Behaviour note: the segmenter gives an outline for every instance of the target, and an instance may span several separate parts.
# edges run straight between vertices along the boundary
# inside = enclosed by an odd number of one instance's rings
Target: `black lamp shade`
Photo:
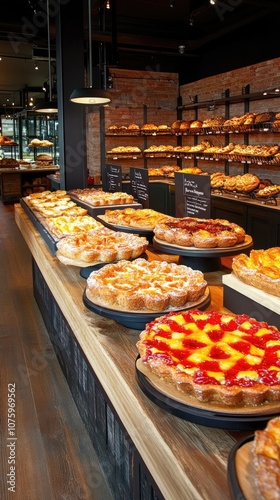
[[[102,106],[111,102],[111,98],[110,94],[106,90],[96,89],[90,87],[88,88],[74,89],[70,97],[70,101],[81,104],[90,105],[98,105]]]
[[[39,104],[34,107],[34,110],[39,113],[46,113],[44,114],[53,113],[58,113],[58,106],[56,101],[48,101],[50,102],[45,101]]]

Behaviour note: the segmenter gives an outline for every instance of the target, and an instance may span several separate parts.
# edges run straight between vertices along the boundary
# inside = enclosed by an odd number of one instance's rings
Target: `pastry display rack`
[[[222,188],[211,188],[211,193],[212,195],[221,196],[231,196],[237,199],[245,201],[248,200],[254,200],[263,205],[265,204],[277,206],[278,204],[277,200],[280,195],[280,192],[278,192],[269,196],[264,197],[260,197],[257,195],[258,191],[257,189],[249,192],[243,192],[234,190],[232,191],[228,191]]]
[[[106,152],[106,157],[107,159],[116,160],[122,159],[129,160],[133,160],[137,159],[142,158],[142,151],[120,151],[122,150],[116,151],[112,150]]]
[[[225,139],[224,144],[228,145],[230,135],[235,134],[243,135],[243,141],[244,145],[249,145],[249,139],[251,134],[265,135],[266,141],[270,133],[276,134],[280,132],[280,122],[276,112],[269,112],[257,111],[260,107],[260,102],[263,110],[264,106],[261,101],[271,100],[280,97],[278,94],[271,95],[260,92],[250,93],[250,84],[242,88],[242,93],[238,95],[230,95],[230,88],[221,93],[221,98],[199,102],[197,96],[194,96],[191,103],[178,106],[178,111],[184,119],[185,112],[193,112],[195,121],[199,119],[199,114],[200,110],[215,110],[215,115],[222,115],[227,118],[223,123],[210,127],[206,127],[196,131],[196,135],[224,135]],[[224,161],[225,165],[224,169],[225,173],[229,173],[229,169],[232,162],[237,162],[243,165],[243,169],[244,173],[248,172],[251,165],[268,165],[277,167],[280,163],[279,158],[272,155],[269,156],[260,154],[232,154],[211,154],[200,152],[193,155],[187,153],[184,157],[185,159],[200,160]],[[235,124],[233,117],[231,126],[230,116],[236,112],[234,105],[243,104],[244,115],[252,113],[259,116],[259,120],[249,124],[239,123],[238,116]],[[257,109],[252,109],[252,103],[257,103]],[[192,135],[187,131],[182,135]],[[193,140],[197,143],[197,139]],[[276,140],[269,138],[272,141]]]

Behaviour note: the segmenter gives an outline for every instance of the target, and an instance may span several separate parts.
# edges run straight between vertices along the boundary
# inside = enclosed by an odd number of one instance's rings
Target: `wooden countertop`
[[[227,482],[227,465],[229,453],[236,441],[249,433],[212,428],[192,423],[172,415],[159,407],[147,398],[138,385],[135,375],[135,362],[137,355],[136,345],[140,331],[129,329],[109,319],[100,316],[88,310],[83,303],[82,296],[85,286],[85,280],[79,275],[79,268],[63,265],[52,253],[20,205],[14,204],[16,222],[49,288],[67,320],[95,373],[102,385],[133,443],[157,484],[165,499],[173,500],[178,498],[212,500],[226,500],[230,498]],[[210,308],[222,309],[222,292],[221,271],[205,275],[210,287],[212,300]],[[151,251],[150,258],[165,258],[164,254],[155,257]]]
[[[42,172],[55,172],[59,170],[59,166],[53,166],[49,165],[51,166],[42,167],[30,168],[31,167],[23,168],[16,167],[12,168],[0,168],[0,174],[18,174]]]

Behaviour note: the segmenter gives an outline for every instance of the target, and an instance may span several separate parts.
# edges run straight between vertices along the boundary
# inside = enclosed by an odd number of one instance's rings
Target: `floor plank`
[[[51,500],[55,499],[80,500],[111,500],[111,496],[92,445],[88,437],[54,353],[43,321],[33,295],[31,264],[31,255],[14,221],[13,205],[0,205],[0,353],[1,375],[0,410],[1,443],[0,466],[0,498],[19,500]],[[12,396],[10,410],[15,410],[15,418],[8,419],[8,399],[9,389]],[[15,489],[12,482],[8,483],[10,467],[14,466],[15,461]],[[16,433],[9,435],[8,431]]]

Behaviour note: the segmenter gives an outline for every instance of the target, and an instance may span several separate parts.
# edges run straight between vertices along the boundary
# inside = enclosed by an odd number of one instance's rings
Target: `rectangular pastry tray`
[[[88,213],[93,217],[95,217],[99,215],[104,215],[106,210],[117,210],[115,209],[121,210],[127,208],[133,208],[138,209],[143,207],[140,203],[136,202],[128,204],[108,205],[106,205],[94,206],[81,200],[77,197],[70,194],[71,199],[72,199],[75,203],[83,208],[87,209]]]
[[[275,326],[280,330],[280,298],[241,282],[233,273],[222,276],[222,280],[224,287],[224,293],[223,306],[237,314],[246,314],[254,318],[259,321],[264,321],[271,325]]]
[[[39,213],[38,215],[32,210],[24,199],[20,199],[20,204],[23,209],[28,216],[31,221],[40,234],[43,239],[47,244],[49,248],[54,255],[56,254],[56,244],[58,240],[55,239],[49,232],[45,227],[43,224],[43,218]]]

